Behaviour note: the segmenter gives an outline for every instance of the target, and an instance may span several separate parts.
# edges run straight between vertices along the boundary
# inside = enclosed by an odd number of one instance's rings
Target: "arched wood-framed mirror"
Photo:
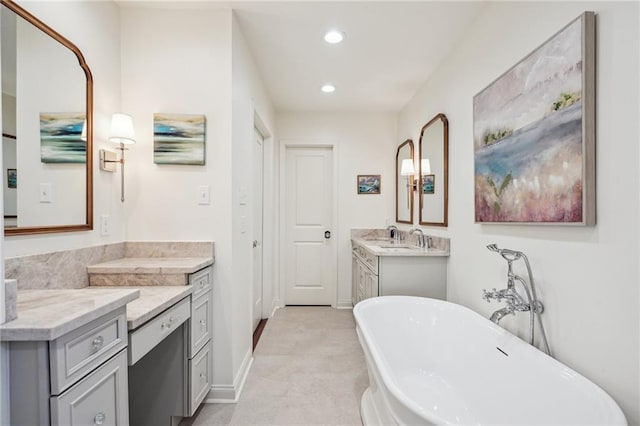
[[[413,170],[415,170],[413,165],[414,159],[414,145],[412,140],[409,139],[398,146],[396,157],[396,222],[413,224],[413,210],[414,202],[413,189],[414,181]],[[411,171],[407,172],[409,164]]]
[[[15,153],[12,159],[3,157],[5,236],[82,231],[93,229],[93,84],[91,71],[78,47],[38,18],[11,0],[0,0],[0,13],[2,37],[2,74],[3,148]]]
[[[447,227],[448,223],[448,120],[444,114],[439,113],[422,127],[419,142],[419,184],[417,189],[419,196],[419,224],[422,225]]]

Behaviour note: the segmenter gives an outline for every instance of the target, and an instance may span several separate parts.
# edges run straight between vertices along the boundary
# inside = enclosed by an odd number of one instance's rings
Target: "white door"
[[[333,232],[333,149],[329,147],[286,147],[285,186],[285,300],[285,305],[332,305],[336,284],[336,266],[337,260]]]
[[[253,258],[253,273],[252,271],[253,289],[252,305],[253,311],[253,330],[255,330],[262,317],[263,287],[263,137],[258,131],[254,129],[253,158]]]

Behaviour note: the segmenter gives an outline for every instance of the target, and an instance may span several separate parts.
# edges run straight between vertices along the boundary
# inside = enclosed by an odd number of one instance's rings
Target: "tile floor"
[[[351,310],[338,310],[327,307],[287,307],[276,311],[275,315],[268,321],[254,354],[254,360],[243,391],[237,404],[203,404],[194,417],[182,421],[180,426],[221,425],[361,425],[359,409],[361,395],[369,384],[364,356],[356,335],[354,318]]]

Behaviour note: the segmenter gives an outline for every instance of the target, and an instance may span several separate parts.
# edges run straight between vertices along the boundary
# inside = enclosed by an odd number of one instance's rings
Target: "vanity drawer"
[[[51,422],[52,426],[101,425],[129,425],[127,365],[126,349],[117,355],[59,396],[50,397],[51,407]]]
[[[212,285],[212,267],[207,267],[193,274],[189,275],[188,283],[193,286],[193,290],[192,297],[194,299],[198,298],[200,295],[211,289]]]
[[[183,323],[190,318],[190,298],[186,297],[144,325],[129,334],[129,365],[133,365],[178,327]]]
[[[210,339],[212,335],[212,292],[210,291],[196,299],[192,299],[191,308],[190,335],[189,358],[193,357]]]
[[[52,395],[58,395],[87,373],[127,346],[126,308],[123,307],[68,333],[49,343],[50,354],[51,390]]]
[[[188,361],[189,365],[189,376],[190,380],[189,399],[189,410],[188,417],[192,416],[195,412],[200,404],[208,394],[211,384],[211,354],[210,345],[205,345],[205,347],[192,359]]]

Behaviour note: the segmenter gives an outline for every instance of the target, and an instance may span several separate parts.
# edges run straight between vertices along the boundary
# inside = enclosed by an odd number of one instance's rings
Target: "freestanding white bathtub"
[[[363,300],[354,307],[358,335],[365,354],[371,384],[362,397],[361,414],[364,425],[401,424],[405,425],[444,424],[485,425],[626,425],[626,419],[615,401],[594,383],[468,308],[441,300],[404,296],[385,296]]]

